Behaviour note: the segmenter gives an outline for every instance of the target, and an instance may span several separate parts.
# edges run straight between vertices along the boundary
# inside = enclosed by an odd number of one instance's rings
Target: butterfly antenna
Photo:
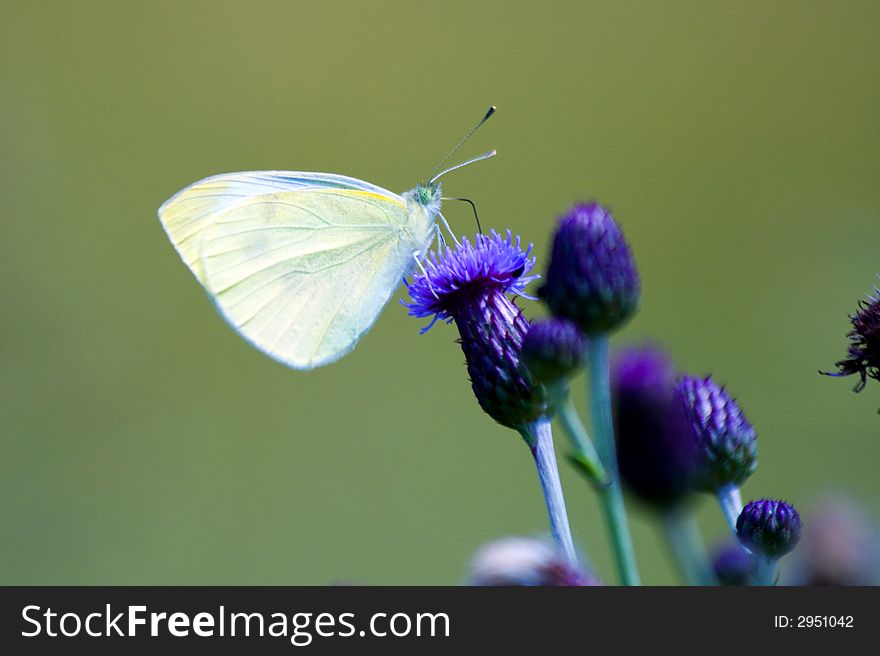
[[[448,168],[435,175],[429,180],[429,184],[433,183],[442,176],[450,172],[471,164],[480,161],[488,159],[497,155],[497,151],[493,149],[493,150]]]
[[[442,172],[438,175],[437,173],[441,168],[450,158],[453,154],[457,152],[474,133],[479,128],[496,112],[496,106],[492,105],[478,123],[466,133],[466,134],[442,160],[438,164],[432,173],[430,179],[432,182],[441,176]]]
[[[466,198],[444,198],[441,200],[449,200],[460,201],[468,203],[472,208],[474,214],[477,227],[479,234],[482,234],[482,230],[480,221],[478,216],[477,209],[474,202],[470,199]]]

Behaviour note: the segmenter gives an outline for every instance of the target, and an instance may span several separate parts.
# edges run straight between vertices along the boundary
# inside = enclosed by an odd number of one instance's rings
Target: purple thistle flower
[[[765,498],[749,502],[740,514],[736,524],[737,536],[743,545],[754,553],[776,559],[790,552],[796,545],[800,537],[802,527],[799,513],[792,505],[784,501]]]
[[[585,352],[585,342],[583,334],[576,324],[565,319],[552,318],[532,323],[523,341],[521,357],[534,379],[544,384],[552,384],[571,375],[582,366]]]
[[[643,501],[658,507],[669,507],[683,500],[691,490],[696,460],[696,447],[685,422],[680,405],[675,397],[676,372],[673,362],[664,351],[653,347],[643,347],[625,350],[617,354],[612,363],[612,396],[617,439],[617,451],[620,474],[627,487]]]
[[[466,238],[454,249],[446,248],[441,255],[431,253],[424,273],[416,273],[407,284],[411,301],[403,303],[414,317],[434,316],[428,329],[439,319],[456,323],[461,337],[460,343],[465,356],[474,393],[482,409],[498,422],[510,428],[519,429],[543,416],[548,406],[543,387],[534,383],[528,371],[520,365],[520,349],[529,324],[509,295],[524,295],[525,285],[539,276],[526,276],[534,265],[534,258],[530,257],[531,245],[523,252],[519,237],[514,239],[509,230],[505,238],[493,231],[490,236],[478,235],[472,245]]]
[[[433,315],[433,320],[422,332],[429,330],[438,319],[450,322],[454,320],[455,306],[461,303],[469,303],[472,296],[498,292],[533,298],[524,294],[524,290],[528,283],[540,277],[536,275],[525,276],[534,266],[536,258],[530,257],[532,244],[523,252],[519,235],[514,240],[509,229],[505,238],[493,230],[489,236],[478,234],[473,245],[465,238],[454,250],[447,247],[441,255],[433,251],[427,259],[427,275],[419,274],[413,275],[412,282],[406,283],[412,302],[403,304],[409,309],[409,315],[421,318]]]
[[[744,415],[737,402],[708,376],[704,379],[684,375],[676,387],[676,394],[684,411],[685,418],[697,447],[697,467],[695,485],[697,489],[708,492],[716,492],[728,486],[739,487],[757,468],[757,440],[755,431]]]
[[[546,284],[538,291],[554,315],[572,320],[587,334],[609,332],[623,325],[636,311],[640,296],[640,278],[629,247],[618,224],[614,220],[609,210],[594,202],[576,204],[560,218],[553,242]]]
[[[715,551],[712,564],[715,575],[721,585],[730,586],[745,586],[750,584],[755,573],[756,567],[755,561],[751,554],[740,545],[735,542],[726,542]]]
[[[880,288],[874,287],[874,295],[869,295],[867,299],[859,302],[859,308],[856,314],[850,316],[853,328],[848,334],[850,342],[846,359],[836,362],[839,372],[819,372],[826,375],[839,377],[858,374],[861,378],[854,388],[854,392],[861,392],[866,385],[868,376],[880,381]]]

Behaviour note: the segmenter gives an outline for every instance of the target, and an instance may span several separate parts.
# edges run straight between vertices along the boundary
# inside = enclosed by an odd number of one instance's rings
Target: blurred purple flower
[[[727,586],[745,586],[751,584],[755,571],[755,561],[751,554],[739,544],[735,542],[725,542],[715,551],[712,561],[714,573],[720,584]]]
[[[647,503],[660,507],[669,507],[683,500],[691,489],[695,465],[696,447],[684,421],[684,415],[674,395],[676,375],[674,364],[666,352],[655,347],[646,346],[623,350],[616,355],[612,363],[612,398],[616,428],[618,461],[621,477],[631,492]]]
[[[804,528],[801,542],[796,554],[797,558],[790,582],[799,585],[835,585],[839,586],[876,585],[880,582],[880,534],[875,518],[869,516],[865,510],[850,499],[833,497],[824,499],[811,514]]]

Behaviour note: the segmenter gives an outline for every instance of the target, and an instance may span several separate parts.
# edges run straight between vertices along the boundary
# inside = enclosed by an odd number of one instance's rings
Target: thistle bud
[[[664,351],[649,346],[621,351],[612,362],[612,397],[617,440],[617,451],[620,474],[628,489],[643,501],[658,507],[669,507],[683,500],[690,491],[694,473],[696,448],[674,394],[676,373],[673,362]]]
[[[543,384],[552,384],[569,376],[581,367],[584,358],[585,346],[584,337],[577,325],[565,319],[552,318],[547,320],[532,323],[523,341],[521,358],[535,380]]]
[[[788,553],[796,546],[801,534],[801,521],[797,510],[790,504],[784,501],[769,499],[761,499],[747,503],[736,522],[737,537],[744,546],[754,553],[776,559]]]
[[[757,468],[757,443],[755,430],[745,417],[736,401],[709,377],[700,378],[684,375],[676,387],[676,394],[683,409],[685,418],[697,447],[697,465],[694,484],[696,489],[708,492],[715,492],[727,486],[739,487]]]
[[[714,572],[720,584],[727,586],[745,586],[751,583],[756,570],[754,557],[740,545],[734,542],[727,542],[715,552],[712,562]]]
[[[609,210],[594,202],[577,204],[560,218],[553,242],[546,284],[538,291],[555,316],[572,320],[588,335],[613,331],[623,325],[636,311],[640,297],[640,279],[629,247],[618,224],[614,220]]]

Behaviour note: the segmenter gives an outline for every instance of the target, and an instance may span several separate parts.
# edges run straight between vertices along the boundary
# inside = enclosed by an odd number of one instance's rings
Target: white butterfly
[[[432,176],[428,182],[400,195],[357,179],[335,174],[279,171],[229,173],[206,178],[181,190],[160,207],[158,215],[173,245],[233,329],[262,352],[292,368],[306,370],[331,363],[351,351],[368,330],[403,279],[424,256],[439,233],[436,218],[442,218],[440,175],[496,154],[492,151]],[[452,153],[494,112],[494,106],[455,148]]]

